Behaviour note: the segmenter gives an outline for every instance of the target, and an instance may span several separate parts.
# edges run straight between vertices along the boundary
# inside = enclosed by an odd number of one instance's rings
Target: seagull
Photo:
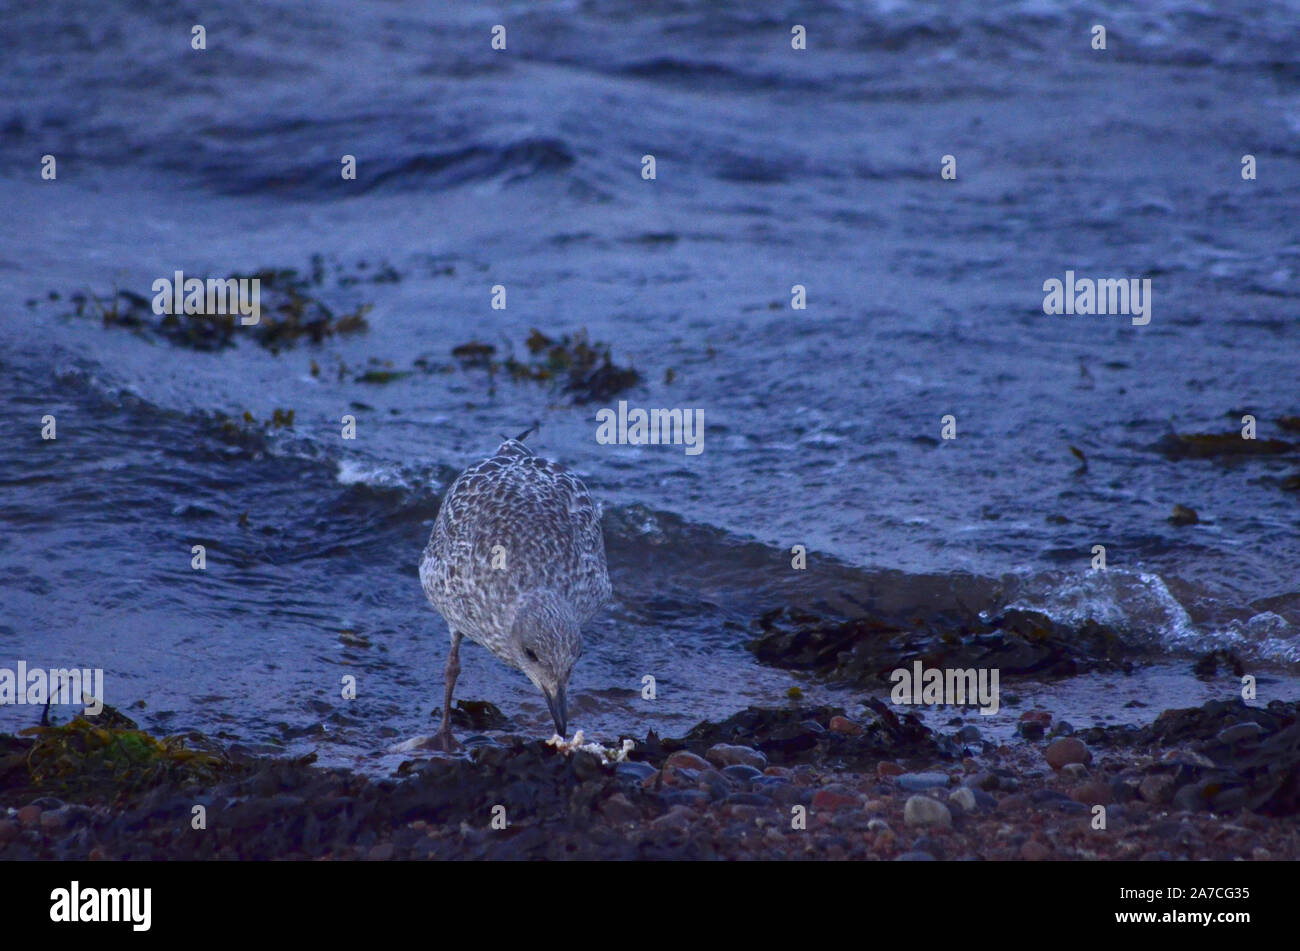
[[[536,456],[522,443],[532,429],[513,439],[506,438],[494,454],[462,471],[445,495],[420,564],[419,575],[425,595],[448,624],[451,645],[445,668],[445,691],[441,726],[433,739],[435,748],[450,752],[459,748],[451,732],[451,703],[459,666],[459,647],[464,636],[488,649],[502,662],[523,672],[544,695],[559,736],[567,734],[566,686],[582,647],[580,630],[602,609],[612,595],[600,522],[601,511],[582,482],[562,466]]]

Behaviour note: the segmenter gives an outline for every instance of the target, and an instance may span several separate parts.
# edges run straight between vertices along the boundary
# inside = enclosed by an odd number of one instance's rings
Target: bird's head
[[[573,612],[564,599],[548,591],[531,592],[522,598],[513,621],[508,648],[511,662],[524,672],[545,697],[559,734],[565,737],[567,724],[566,689],[570,675],[582,649],[579,626]]]

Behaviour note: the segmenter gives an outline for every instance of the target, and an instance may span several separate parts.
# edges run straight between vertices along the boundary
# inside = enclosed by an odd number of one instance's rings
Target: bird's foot
[[[441,728],[431,739],[430,745],[433,749],[448,753],[453,753],[461,750],[461,745],[457,742],[449,728]]]

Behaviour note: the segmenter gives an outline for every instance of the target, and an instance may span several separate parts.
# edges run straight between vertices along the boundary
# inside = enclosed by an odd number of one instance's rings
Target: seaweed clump
[[[215,351],[234,346],[237,335],[246,335],[274,354],[303,340],[318,344],[333,336],[363,332],[369,327],[365,315],[372,305],[362,304],[350,311],[336,312],[317,295],[313,286],[321,282],[321,275],[301,276],[295,269],[264,269],[251,274],[232,274],[223,281],[257,280],[259,284],[259,319],[256,324],[242,325],[240,314],[155,314],[151,299],[131,291],[117,290],[106,300],[92,294],[74,294],[71,298],[77,316],[99,317],[105,327],[122,327],[144,336],[158,336],[175,345],[201,351]]]
[[[585,329],[553,339],[534,328],[524,342],[528,353],[526,359],[518,359],[512,353],[502,360],[497,359],[495,345],[472,341],[453,348],[451,352],[464,369],[477,368],[486,369],[492,377],[499,369],[516,381],[550,382],[557,385],[578,404],[606,400],[638,384],[642,380],[641,373],[629,366],[619,366],[614,362],[610,345],[590,340]]]
[[[769,610],[756,620],[757,635],[747,646],[761,663],[781,668],[808,671],[833,680],[872,685],[889,682],[891,671],[921,662],[924,667],[998,668],[1003,676],[1064,676],[1094,669],[1128,669],[1130,665],[1123,642],[1115,630],[1090,620],[1076,626],[1065,626],[1038,612],[1011,610],[988,622],[976,619],[951,624],[935,622],[900,625],[873,617],[836,618],[788,607]]]
[[[1238,433],[1214,434],[1188,434],[1168,433],[1155,444],[1154,448],[1167,458],[1173,460],[1249,456],[1281,455],[1294,451],[1298,446],[1288,441],[1276,439],[1245,439]]]
[[[81,715],[64,724],[31,727],[14,736],[0,737],[0,786],[35,796],[52,795],[62,799],[98,799],[109,793],[118,800],[157,786],[208,785],[240,769],[226,754],[189,748],[181,736],[160,739],[140,729],[132,720],[107,706],[93,721]]]

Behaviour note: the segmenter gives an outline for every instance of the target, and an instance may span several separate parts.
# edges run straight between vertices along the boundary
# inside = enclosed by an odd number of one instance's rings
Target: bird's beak
[[[543,691],[546,700],[554,721],[557,733],[562,737],[566,736],[567,717],[566,712],[566,698],[564,685],[559,685],[553,693]]]

